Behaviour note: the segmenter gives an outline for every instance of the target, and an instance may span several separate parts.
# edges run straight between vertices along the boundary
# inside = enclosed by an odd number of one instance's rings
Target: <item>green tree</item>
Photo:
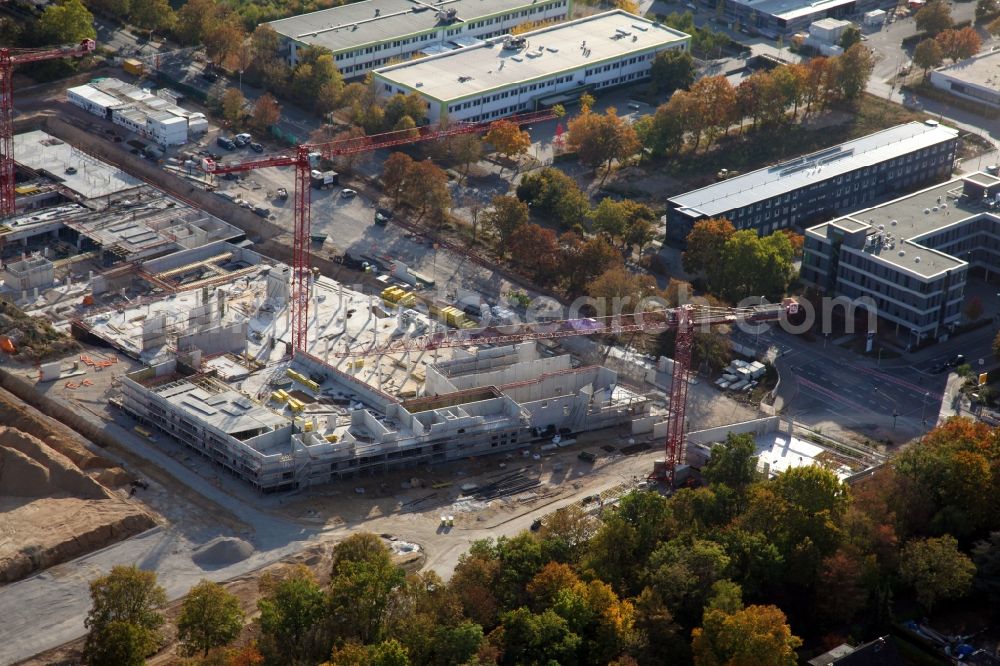
[[[724,577],[730,561],[722,545],[705,539],[678,537],[662,544],[653,551],[648,562],[648,581],[659,593],[675,613],[683,611],[682,617],[695,618],[700,614],[712,585]]]
[[[743,609],[742,590],[740,585],[730,580],[723,579],[717,581],[712,584],[711,588],[705,608],[710,609],[720,610],[728,614],[733,614]]]
[[[1000,9],[997,0],[977,0],[975,11],[975,18],[976,24],[994,16]]]
[[[388,639],[376,645],[370,646],[368,650],[370,659],[367,663],[373,666],[409,666],[410,662],[407,649],[398,641],[394,639]]]
[[[589,216],[590,210],[589,200],[586,195],[569,175],[558,169],[548,167],[525,175],[518,184],[516,191],[517,198],[527,203],[541,213],[555,217],[563,228],[571,228],[581,223]]]
[[[163,31],[170,30],[176,23],[176,15],[167,0],[131,0],[129,19],[137,26],[151,31]]]
[[[695,79],[695,67],[693,58],[687,50],[667,49],[656,54],[651,65],[650,76],[654,94],[668,96],[678,89],[686,89],[691,86]]]
[[[795,651],[803,642],[792,634],[783,612],[775,606],[765,606],[753,605],[731,614],[717,608],[705,611],[702,627],[692,630],[692,650],[695,666],[735,666],[743,664],[754,664],[758,666],[794,666],[797,662]]]
[[[759,478],[759,474],[757,470],[758,458],[755,454],[756,446],[752,435],[746,434],[740,435],[729,433],[725,442],[716,445],[712,448],[708,462],[702,472],[705,479],[712,483],[721,483],[738,490],[747,487]]]
[[[929,70],[940,66],[943,62],[943,55],[942,50],[938,42],[933,38],[926,38],[917,45],[914,52],[913,59],[914,64],[923,70],[923,78],[926,79]]]
[[[332,573],[330,584],[330,609],[337,625],[338,636],[342,638],[355,638],[365,643],[370,643],[380,638],[386,611],[394,591],[403,581],[403,571],[393,564],[389,550],[375,534],[363,533],[350,536],[334,548]]]
[[[975,589],[987,594],[995,609],[1000,603],[1000,531],[995,531],[990,533],[988,538],[977,542],[972,549],[972,555],[976,570],[974,585]]]
[[[506,252],[506,244],[514,232],[520,227],[527,224],[529,220],[529,210],[527,204],[517,198],[505,195],[493,197],[491,208],[484,214],[484,223],[489,227],[499,236],[501,252]]]
[[[953,20],[947,3],[942,0],[933,0],[916,13],[915,18],[916,26],[918,30],[934,35],[944,30],[951,28],[953,24]]]
[[[476,134],[466,134],[455,137],[450,143],[450,156],[454,163],[462,166],[462,176],[463,180],[467,179],[468,173],[471,165],[477,163],[482,158],[483,152],[483,142]]]
[[[709,218],[695,223],[686,238],[686,249],[682,256],[683,269],[688,273],[707,273],[719,264],[722,260],[723,252],[726,245],[736,231],[731,222],[724,218]]]
[[[539,614],[534,614],[524,606],[503,615],[501,619],[503,646],[502,664],[513,666],[523,664],[571,664],[577,662],[577,653],[582,639],[568,628],[568,622],[551,609]]]
[[[93,20],[93,16],[79,0],[59,0],[55,3],[48,5],[39,18],[36,25],[36,30],[45,42],[52,44],[65,44],[78,43],[86,39],[96,39],[96,33]]]
[[[862,36],[860,28],[857,26],[852,24],[845,29],[840,38],[839,44],[845,51],[854,45],[862,41]]]
[[[220,584],[203,580],[190,590],[182,605],[181,614],[177,622],[178,638],[184,645],[184,650],[189,656],[201,652],[204,657],[208,655],[209,650],[229,644],[238,636],[243,627],[244,615],[237,597],[227,591]]]
[[[83,651],[83,661],[93,666],[117,666],[121,664],[142,664],[145,658],[157,648],[160,639],[158,631],[165,621],[160,609],[166,604],[166,592],[157,584],[155,573],[141,570],[134,566],[114,566],[108,574],[90,582],[92,606],[84,623],[88,631]]]
[[[734,303],[745,297],[762,295],[772,299],[782,298],[794,273],[794,250],[787,236],[779,232],[761,238],[754,230],[740,230],[732,234],[723,245],[720,260],[709,266],[706,274],[710,291]]]
[[[328,613],[327,597],[309,569],[303,566],[297,566],[281,579],[266,573],[259,584],[263,595],[258,601],[262,653],[272,662],[285,664],[304,663],[329,653],[324,641],[318,646],[315,635],[317,629]]]
[[[929,612],[939,600],[962,597],[969,591],[976,570],[975,565],[970,558],[959,550],[957,540],[948,534],[938,538],[918,539],[909,542],[903,549],[900,560],[900,574],[903,581],[914,589],[918,601]]]
[[[676,108],[681,102],[673,103],[674,99],[682,100],[675,94],[667,104],[659,106],[653,114],[642,116],[634,125],[638,137],[644,150],[655,156],[659,156],[679,152],[683,144],[686,127],[683,113]]]
[[[622,202],[613,200],[609,197],[605,197],[592,212],[593,230],[605,234],[613,241],[622,239],[627,231],[629,220],[629,212],[627,206]]]

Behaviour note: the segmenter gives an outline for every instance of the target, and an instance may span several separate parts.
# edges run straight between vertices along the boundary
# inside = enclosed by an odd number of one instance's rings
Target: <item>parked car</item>
[[[203,71],[200,77],[207,81],[212,82],[218,81],[219,75],[213,72],[209,71]]]
[[[251,148],[254,152],[261,153],[264,151],[264,147],[260,143],[256,142],[252,142],[250,145]]]
[[[357,192],[352,189],[346,188],[341,190],[340,197],[343,199],[351,199],[357,196]]]
[[[252,136],[247,133],[240,133],[235,136],[233,140],[237,147],[243,147],[249,144],[252,140]]]
[[[947,365],[952,368],[957,367],[966,363],[966,357],[962,354],[958,354],[948,361]]]
[[[218,146],[231,150],[235,149],[236,145],[233,140],[227,137],[219,135],[216,142]]]
[[[383,208],[376,208],[375,217],[375,223],[384,227],[393,216],[393,211]]]

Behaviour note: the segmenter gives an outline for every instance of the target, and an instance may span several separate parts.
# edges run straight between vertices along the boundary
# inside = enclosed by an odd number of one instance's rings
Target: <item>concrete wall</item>
[[[244,320],[223,326],[215,326],[190,334],[178,336],[177,343],[178,350],[187,350],[193,348],[199,349],[206,355],[213,355],[222,353],[243,351],[246,345],[248,328],[248,322]]]

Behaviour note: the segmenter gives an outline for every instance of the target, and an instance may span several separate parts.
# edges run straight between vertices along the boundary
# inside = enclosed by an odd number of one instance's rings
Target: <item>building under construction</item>
[[[6,294],[32,315],[44,317],[88,343],[110,347],[141,362],[143,367],[124,376],[111,401],[150,430],[178,441],[265,493],[419,465],[450,461],[528,446],[532,442],[567,444],[577,432],[627,424],[650,411],[646,396],[619,383],[615,372],[599,366],[574,367],[571,357],[542,354],[534,341],[501,346],[379,352],[384,343],[436,334],[472,325],[460,310],[424,297],[401,285],[372,295],[316,273],[310,281],[308,346],[292,355],[291,268],[251,249],[238,229],[155,189],[43,132],[17,136],[20,166],[32,208],[0,227],[0,241],[8,258],[3,274]]]

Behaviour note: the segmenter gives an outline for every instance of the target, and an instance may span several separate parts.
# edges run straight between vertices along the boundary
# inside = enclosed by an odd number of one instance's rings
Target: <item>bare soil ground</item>
[[[87,553],[143,531],[155,525],[154,519],[142,506],[126,497],[128,491],[111,489],[124,485],[129,478],[125,471],[110,461],[92,452],[79,436],[29,408],[8,392],[0,391],[0,442],[0,583],[18,580],[34,572]]]

